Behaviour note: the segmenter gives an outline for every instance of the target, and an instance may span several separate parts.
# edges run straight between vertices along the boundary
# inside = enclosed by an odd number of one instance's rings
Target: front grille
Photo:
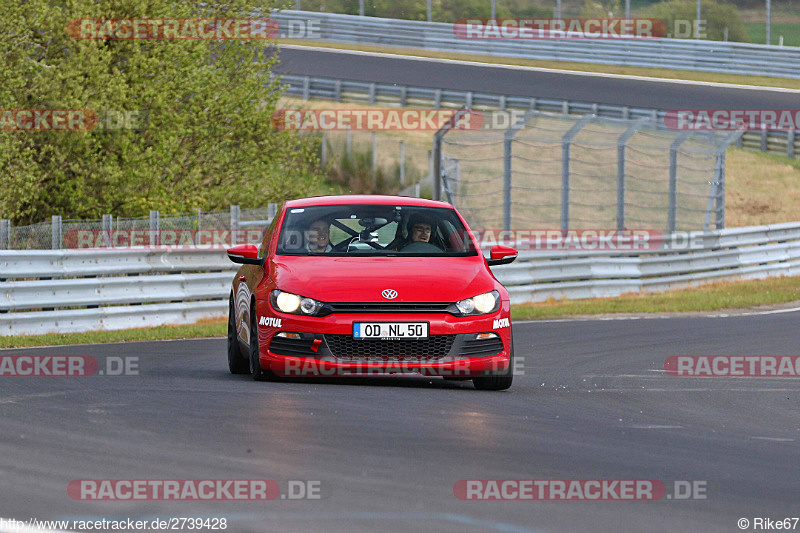
[[[275,354],[293,356],[312,356],[316,354],[311,349],[313,338],[305,339],[293,339],[282,337],[274,336],[269,346],[269,351]]]
[[[427,357],[446,356],[450,352],[456,335],[433,335],[426,339],[389,340],[371,339],[356,339],[349,335],[339,335],[327,334],[325,339],[332,355],[337,356],[373,356],[390,358],[408,356]]]
[[[453,304],[447,303],[418,303],[396,302],[379,302],[357,303],[346,302],[342,303],[332,303],[328,304],[333,312],[344,313],[359,313],[363,312],[380,313],[395,313],[399,312],[404,313],[441,313],[448,312],[448,308]]]
[[[503,344],[501,339],[497,337],[478,340],[465,340],[458,354],[465,357],[478,357],[496,355],[503,351]]]

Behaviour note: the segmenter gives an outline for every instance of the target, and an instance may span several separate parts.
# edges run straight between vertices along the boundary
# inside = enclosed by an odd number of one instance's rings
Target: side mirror
[[[258,248],[252,244],[246,244],[233,247],[228,249],[227,253],[230,260],[235,263],[244,264],[262,265],[262,261],[258,256]]]
[[[515,248],[497,245],[490,248],[490,258],[486,260],[489,266],[508,264],[512,263],[518,257],[518,252]]]

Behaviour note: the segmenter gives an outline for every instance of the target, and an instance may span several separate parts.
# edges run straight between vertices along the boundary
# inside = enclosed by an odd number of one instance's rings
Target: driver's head
[[[407,228],[410,242],[429,242],[434,226],[432,219],[422,214],[415,214],[410,217]]]
[[[310,224],[307,231],[305,233],[309,251],[317,253],[324,252],[329,244],[329,234],[330,224],[323,219],[317,219]]]

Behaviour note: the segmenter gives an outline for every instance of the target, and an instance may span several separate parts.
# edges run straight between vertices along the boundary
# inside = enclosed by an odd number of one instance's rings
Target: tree
[[[80,40],[67,34],[68,22],[75,19],[172,18],[252,18],[254,10],[269,14],[269,6],[248,0],[230,0],[223,4],[156,0],[11,0],[0,20],[0,110],[66,109],[96,111],[101,126],[88,131],[3,131],[0,125],[0,216],[21,224],[45,220],[52,214],[84,218],[109,213],[126,216],[145,215],[151,208],[169,212],[222,208],[232,204],[253,207],[305,194],[316,184],[318,174],[317,139],[275,129],[270,120],[281,92],[280,82],[269,75],[276,58],[269,41],[212,40]],[[123,111],[139,119],[132,129],[108,129],[107,117],[118,116]]]
[[[722,41],[724,37],[724,28],[728,28],[728,37],[729,41],[750,42],[737,8],[732,4],[725,2],[718,2],[714,0],[701,0],[701,19],[706,21],[705,34],[704,39]],[[664,20],[668,33],[675,31],[675,20],[694,21],[696,17],[696,0],[667,0],[653,5],[646,9],[642,16]]]

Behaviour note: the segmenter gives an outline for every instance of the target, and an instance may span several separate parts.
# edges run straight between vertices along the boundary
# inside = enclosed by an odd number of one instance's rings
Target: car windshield
[[[277,253],[281,255],[386,256],[467,256],[478,255],[463,224],[453,209],[399,205],[331,205],[288,209],[281,230]]]

